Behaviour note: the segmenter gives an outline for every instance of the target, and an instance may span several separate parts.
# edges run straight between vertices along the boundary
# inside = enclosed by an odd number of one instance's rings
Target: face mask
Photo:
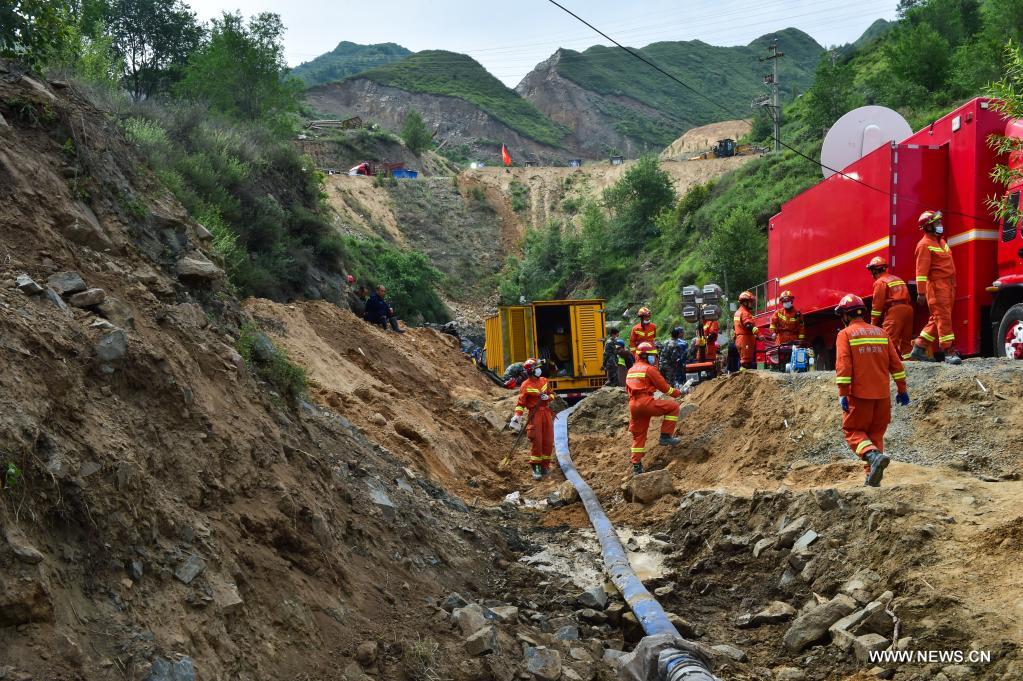
[[[940,235],[942,235],[944,231],[943,225],[939,224],[935,227],[935,234]]]
[[[657,361],[657,356],[655,355],[648,355],[647,358],[647,362],[650,364],[655,364]]]
[[[793,305],[792,301],[787,301],[783,303],[785,309],[792,309]]]
[[[540,368],[536,368],[533,373],[536,377],[540,377],[542,374],[542,369]]]

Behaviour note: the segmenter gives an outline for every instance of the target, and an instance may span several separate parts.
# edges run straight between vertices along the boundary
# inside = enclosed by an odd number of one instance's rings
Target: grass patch
[[[287,353],[273,344],[268,337],[251,324],[245,324],[241,329],[241,333],[235,347],[248,367],[262,380],[268,383],[288,404],[295,405],[307,392],[307,377],[305,369],[293,363],[288,357]]]

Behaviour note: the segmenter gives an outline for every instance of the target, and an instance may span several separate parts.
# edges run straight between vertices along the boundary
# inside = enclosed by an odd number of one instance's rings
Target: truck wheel
[[[1005,338],[1010,329],[1018,322],[1023,321],[1023,303],[1018,303],[1007,310],[1000,323],[994,339],[993,347],[995,356],[1000,357],[1006,357],[1005,344]]]

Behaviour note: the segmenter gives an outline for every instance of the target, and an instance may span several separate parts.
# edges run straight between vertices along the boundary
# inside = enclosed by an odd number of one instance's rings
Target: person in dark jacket
[[[389,324],[393,331],[400,333],[405,333],[399,328],[397,320],[392,307],[385,299],[386,290],[383,285],[379,285],[374,293],[366,302],[366,310],[364,318],[368,322],[379,325],[386,330]]]
[[[603,356],[602,365],[606,373],[606,385],[613,386],[618,385],[618,369],[617,342],[620,332],[618,328],[614,327],[608,330],[608,337],[605,343]]]

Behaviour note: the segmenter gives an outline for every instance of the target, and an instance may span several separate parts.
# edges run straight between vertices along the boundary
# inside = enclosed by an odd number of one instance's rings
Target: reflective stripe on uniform
[[[928,277],[926,276],[917,276],[916,279],[917,282],[926,282],[928,281]]]
[[[878,317],[882,316],[882,311],[878,310],[872,310],[871,312],[871,316]]]
[[[646,376],[645,372],[640,372],[638,373],[631,373],[627,374],[627,379],[643,378],[645,380]]]
[[[836,376],[835,383],[840,385],[847,384],[852,384],[852,376]]]
[[[888,338],[876,337],[867,337],[863,338],[855,338],[850,340],[849,342],[851,346],[867,345],[886,345],[890,342]]]
[[[678,421],[678,416],[667,415],[663,417],[664,422],[665,421]]]
[[[906,377],[906,372],[904,371],[899,371],[901,372],[896,372],[892,374],[891,375],[893,379],[897,381],[900,380],[904,380]]]
[[[935,337],[934,337],[927,333],[922,331],[920,335],[920,337],[930,342],[931,342],[935,341]]]
[[[900,280],[893,280],[895,281],[887,282],[887,286],[890,288],[898,286],[904,286],[906,285],[904,281]]]
[[[869,439],[865,439],[859,443],[856,448],[856,454],[861,454],[866,448],[871,447],[876,447]]]
[[[942,335],[939,339],[940,342],[944,342],[953,341],[955,340],[955,334],[953,333],[954,334],[950,334],[943,336]]]
[[[533,388],[527,388],[526,391],[528,393],[539,393],[540,391],[539,389]]]
[[[905,360],[909,360],[911,357],[911,353],[907,353],[902,355],[902,359]]]
[[[632,447],[631,449],[631,453],[643,453],[647,450],[646,449],[645,447]]]

